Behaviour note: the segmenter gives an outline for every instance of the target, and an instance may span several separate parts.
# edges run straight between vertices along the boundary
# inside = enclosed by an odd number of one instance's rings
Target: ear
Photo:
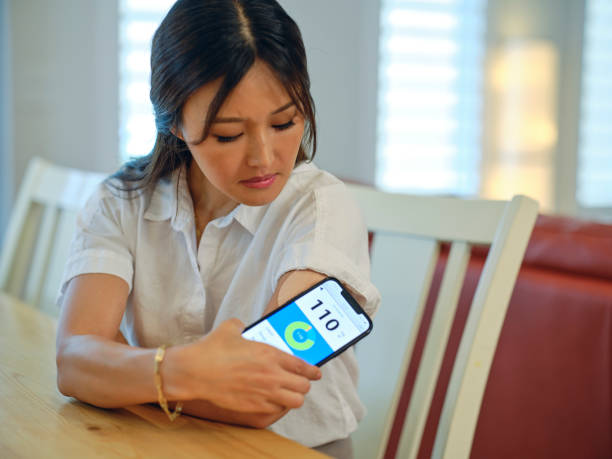
[[[179,138],[180,140],[185,141],[183,137],[182,132],[181,130],[176,128],[176,126],[173,126],[170,130],[171,133],[175,136]]]

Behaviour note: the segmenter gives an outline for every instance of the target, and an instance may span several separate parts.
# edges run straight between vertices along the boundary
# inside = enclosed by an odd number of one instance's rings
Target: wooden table
[[[100,409],[60,395],[56,386],[55,341],[56,320],[0,291],[0,458],[128,457],[133,458],[176,458],[180,457],[201,458],[322,458],[326,456],[266,430],[243,428],[204,420],[184,415],[171,423],[158,407],[151,405],[137,406],[114,410]]]

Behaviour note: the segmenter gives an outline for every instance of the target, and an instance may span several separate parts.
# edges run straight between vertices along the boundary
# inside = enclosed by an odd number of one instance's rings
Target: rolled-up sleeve
[[[133,258],[129,245],[129,241],[123,229],[125,224],[122,220],[122,206],[129,205],[129,201],[113,195],[108,189],[106,184],[101,184],[97,190],[89,199],[77,217],[76,230],[70,249],[56,303],[61,306],[67,286],[70,280],[78,275],[92,273],[101,273],[114,275],[123,279],[128,285],[131,292],[133,275]]]
[[[358,207],[342,183],[336,183],[315,190],[303,197],[293,210],[284,237],[284,248],[275,277],[276,282],[285,273],[293,270],[310,269],[326,275],[335,277],[356,296],[358,301],[370,316],[374,315],[380,304],[380,294],[370,280],[370,271],[367,230]]]

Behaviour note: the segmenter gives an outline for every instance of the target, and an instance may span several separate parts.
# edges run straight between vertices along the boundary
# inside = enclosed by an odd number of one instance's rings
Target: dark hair
[[[240,81],[257,59],[267,63],[305,118],[305,130],[295,163],[313,159],[316,149],[316,131],[314,105],[310,92],[310,82],[307,70],[306,55],[299,28],[275,0],[178,0],[172,7],[153,36],[151,55],[151,83],[150,98],[154,109],[157,135],[154,147],[148,155],[128,161],[113,177],[120,180],[126,188],[120,188],[125,191],[145,188],[168,175],[183,164],[189,164],[191,156],[186,144],[170,131],[180,129],[182,109],[188,97],[198,89],[209,82],[222,78],[222,83],[208,110],[203,137],[208,135],[212,121],[230,92]]]

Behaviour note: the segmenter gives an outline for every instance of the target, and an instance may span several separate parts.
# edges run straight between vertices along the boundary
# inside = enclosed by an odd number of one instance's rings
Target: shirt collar
[[[255,234],[271,203],[263,206],[248,206],[241,204],[228,215],[232,215],[243,227],[253,235]],[[292,183],[296,178],[296,174],[311,170],[316,167],[312,163],[302,162],[295,167],[292,174],[281,193],[276,199],[278,201],[284,199],[281,197],[285,194],[290,197],[288,189],[296,183]]]
[[[170,177],[158,180],[152,193],[149,204],[143,217],[151,221],[162,221],[170,219],[173,229],[180,230],[188,223],[194,224],[193,206],[187,183],[185,164],[171,173]],[[229,225],[234,219],[253,235],[256,231],[267,210],[269,205],[259,206],[249,206],[240,204],[227,214],[212,221],[214,225],[221,227]]]
[[[248,206],[241,204],[235,210],[234,218],[248,231],[253,235],[254,235],[258,228],[268,209],[271,204],[256,207],[252,206]],[[284,188],[276,199],[276,201],[280,202],[284,199],[288,199],[292,195],[288,188],[296,185],[295,181],[296,177],[299,173],[311,170],[315,167],[312,163],[302,162],[294,168],[290,177]]]
[[[192,200],[188,190],[186,176],[186,168],[183,164],[182,166],[173,171],[170,176],[157,181],[154,188],[147,208],[144,214],[144,218],[153,221],[162,221],[170,219],[173,228],[179,230],[187,223],[194,221]]]
[[[254,235],[257,230],[269,207],[269,204],[261,206],[248,206],[241,203],[235,210],[234,218],[248,231],[253,235]]]

